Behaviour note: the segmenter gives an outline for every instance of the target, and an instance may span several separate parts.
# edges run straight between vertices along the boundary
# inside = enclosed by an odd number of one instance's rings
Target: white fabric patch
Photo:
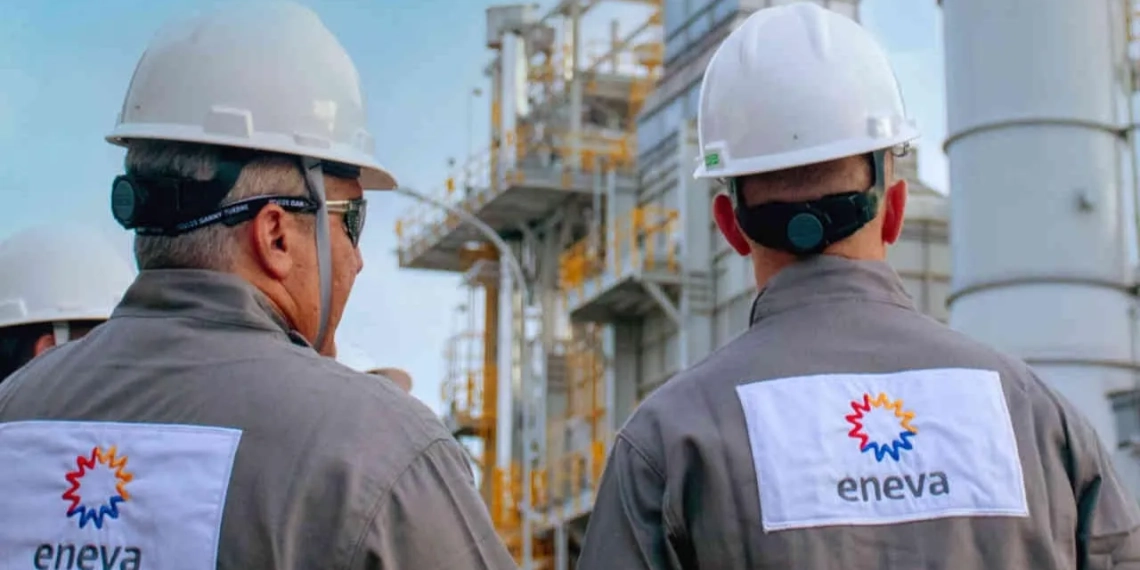
[[[179,570],[215,570],[222,516],[234,458],[241,435],[241,430],[192,426],[89,422],[32,421],[0,424],[0,558],[0,568],[52,569]]]
[[[789,378],[751,383],[737,388],[746,420],[758,484],[764,531],[824,526],[885,524],[959,516],[1028,516],[1024,478],[1011,421],[997,372],[968,369],[928,369],[886,374],[839,374]]]

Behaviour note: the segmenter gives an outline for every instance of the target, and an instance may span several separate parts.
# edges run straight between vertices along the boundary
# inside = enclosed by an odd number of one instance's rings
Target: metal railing
[[[485,405],[483,394],[482,366],[483,362],[481,332],[468,332],[458,334],[449,339],[445,352],[446,375],[440,387],[442,401],[446,409],[459,425],[473,428],[483,420]]]
[[[585,283],[600,276],[607,269],[616,277],[622,277],[626,271],[665,271],[674,273],[679,271],[678,250],[680,244],[677,233],[679,219],[677,210],[653,206],[643,206],[632,209],[626,217],[617,220],[604,229],[604,235],[609,239],[599,239],[597,235],[587,236],[564,251],[560,259],[560,284],[563,292],[580,291]]]
[[[611,170],[631,172],[635,166],[636,140],[633,134],[620,131],[606,131],[588,128],[579,132],[576,146],[573,135],[568,129],[552,129],[539,125],[524,124],[507,132],[503,139],[506,152],[496,153],[487,148],[460,166],[452,168],[443,185],[430,192],[438,200],[467,211],[475,211],[512,186],[522,186],[528,183],[527,164],[535,165],[547,172],[555,172],[557,182],[566,189],[573,188],[575,172],[587,174]],[[416,255],[445,233],[458,227],[462,222],[457,216],[430,204],[416,203],[397,219],[395,229],[399,249],[407,255]],[[579,166],[572,170],[568,165],[575,163]]]
[[[631,45],[612,54],[616,47],[611,41],[590,42],[583,46],[583,68],[630,80],[626,113],[629,123],[624,130],[602,132],[595,126],[587,126],[578,133],[576,142],[569,129],[551,129],[545,125],[522,124],[506,132],[501,146],[482,150],[451,169],[442,185],[432,192],[448,204],[474,210],[511,185],[525,185],[527,173],[519,167],[526,159],[537,158],[540,163],[551,163],[556,156],[564,164],[578,164],[576,170],[586,173],[609,169],[633,171],[636,157],[636,134],[633,120],[641,110],[659,78],[664,48],[662,43],[653,41]],[[459,220],[425,204],[416,204],[399,217],[395,227],[399,249],[413,256],[423,251],[427,242],[459,226]],[[537,63],[532,63],[528,73],[529,82],[546,94],[565,93],[567,77],[561,72],[570,56],[567,46],[562,46],[551,60],[536,55]],[[554,166],[562,171],[561,183],[569,189],[573,178],[567,168]],[[588,95],[597,91],[597,78],[585,80],[584,90]],[[493,109],[492,116],[500,115]]]
[[[576,327],[572,339],[566,341],[566,361],[568,373],[566,414],[547,424],[547,455],[543,464],[531,473],[531,495],[535,508],[545,519],[550,519],[555,508],[583,509],[589,507],[583,500],[589,500],[586,491],[597,488],[604,467],[605,457],[612,434],[605,424],[605,379],[606,364],[602,350],[600,328],[590,325]]]
[[[494,527],[515,560],[520,561],[522,557],[522,543],[521,528],[522,518],[521,503],[523,498],[522,487],[522,466],[517,462],[513,462],[506,468],[496,467],[492,470],[493,478],[491,503],[488,507]]]

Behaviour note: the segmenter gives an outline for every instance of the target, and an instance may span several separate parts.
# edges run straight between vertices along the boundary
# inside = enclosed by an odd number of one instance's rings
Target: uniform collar
[[[144,318],[165,317],[186,318],[212,323],[284,333],[295,343],[307,344],[301,336],[292,329],[284,318],[261,292],[241,277],[227,273],[203,270],[181,269],[143,270],[126,292],[121,302],[112,315],[112,319],[120,317],[140,317]]]
[[[800,306],[841,300],[880,302],[915,310],[913,302],[895,271],[888,263],[881,261],[854,260],[830,255],[819,255],[795,263],[777,273],[755,299],[751,310],[750,326],[770,315]]]

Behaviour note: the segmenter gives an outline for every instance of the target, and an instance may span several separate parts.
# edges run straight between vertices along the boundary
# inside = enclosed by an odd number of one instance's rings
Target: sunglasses
[[[330,200],[325,203],[329,214],[341,214],[344,230],[354,247],[358,247],[365,224],[367,208],[367,202],[365,198],[359,198],[348,200]]]

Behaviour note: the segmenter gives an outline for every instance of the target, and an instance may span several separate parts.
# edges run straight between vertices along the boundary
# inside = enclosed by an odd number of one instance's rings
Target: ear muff
[[[879,200],[879,193],[873,190],[832,195],[814,201],[791,203],[773,202],[747,208],[736,208],[737,222],[746,235],[755,242],[766,247],[799,255],[809,255],[821,252],[828,246],[849,237],[875,217]]]
[[[788,243],[799,250],[808,251],[819,247],[825,240],[825,225],[822,216],[814,212],[802,212],[796,214],[787,222],[785,232]]]
[[[800,202],[770,202],[753,206],[744,206],[736,179],[729,180],[730,195],[734,201],[737,221],[743,232],[753,241],[765,247],[802,256],[818,254],[831,245],[852,235],[876,217],[885,179],[884,171],[885,151],[877,151],[872,154],[874,180],[872,186],[867,190],[828,195],[816,200]]]

